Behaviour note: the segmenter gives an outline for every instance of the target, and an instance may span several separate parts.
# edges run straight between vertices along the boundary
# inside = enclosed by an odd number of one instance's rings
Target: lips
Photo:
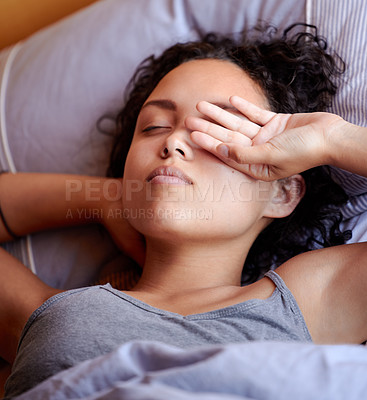
[[[166,184],[185,185],[189,185],[194,184],[190,177],[185,174],[179,169],[175,167],[162,166],[155,169],[150,173],[146,179],[146,181],[155,184]]]

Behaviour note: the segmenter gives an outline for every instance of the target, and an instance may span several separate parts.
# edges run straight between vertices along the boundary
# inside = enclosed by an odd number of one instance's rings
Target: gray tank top
[[[276,272],[271,271],[266,274],[275,284],[276,288],[271,296],[266,300],[254,299],[213,311],[185,316],[153,307],[113,288],[109,284],[72,290],[55,295],[49,299],[31,315],[22,333],[12,373],[6,384],[6,398],[23,393],[48,377],[80,362],[110,352],[118,346],[131,340],[150,340],[162,342],[183,348],[212,344],[238,343],[253,340],[298,341],[312,341],[303,317],[294,297]]]

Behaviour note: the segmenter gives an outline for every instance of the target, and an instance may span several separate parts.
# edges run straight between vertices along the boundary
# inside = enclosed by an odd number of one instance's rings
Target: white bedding
[[[68,370],[62,372],[48,379],[35,388],[17,398],[17,400],[64,400],[68,399],[103,400],[236,400],[361,400],[367,397],[367,347],[354,345],[325,346],[297,343],[257,342],[219,346],[201,347],[194,350],[183,350],[159,343],[151,342],[130,342],[120,347],[108,355],[84,362]]]

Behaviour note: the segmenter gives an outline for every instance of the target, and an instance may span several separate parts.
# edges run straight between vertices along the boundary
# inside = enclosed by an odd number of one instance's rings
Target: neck
[[[243,241],[236,241],[221,243],[198,243],[188,242],[180,243],[164,242],[153,239],[147,239],[147,244],[146,259],[143,270],[142,276],[134,290],[155,293],[173,294],[178,292],[183,293],[203,289],[225,286],[240,286],[242,269],[249,246],[244,245]]]

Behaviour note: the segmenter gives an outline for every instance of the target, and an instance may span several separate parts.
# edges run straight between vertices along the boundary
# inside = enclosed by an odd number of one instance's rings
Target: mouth
[[[190,177],[185,174],[179,169],[175,167],[162,166],[155,169],[150,173],[146,179],[146,181],[155,184],[162,184],[183,185],[192,185],[193,183]]]

